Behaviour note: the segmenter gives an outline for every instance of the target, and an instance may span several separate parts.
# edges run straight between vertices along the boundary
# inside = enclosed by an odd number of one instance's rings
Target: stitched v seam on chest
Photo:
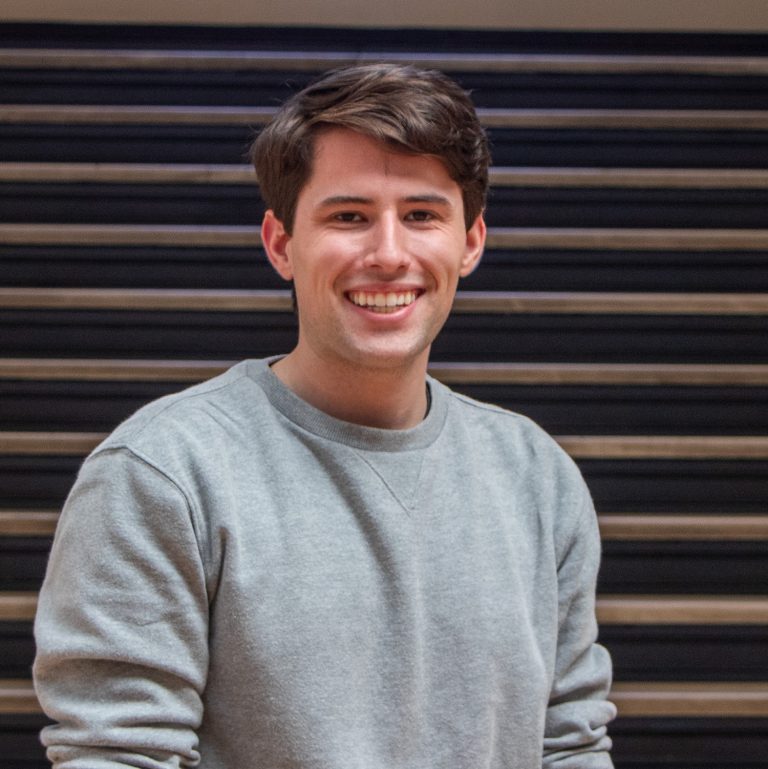
[[[426,448],[408,452],[391,454],[383,453],[376,455],[372,453],[356,452],[359,457],[379,479],[399,505],[410,515],[414,510],[426,456]]]

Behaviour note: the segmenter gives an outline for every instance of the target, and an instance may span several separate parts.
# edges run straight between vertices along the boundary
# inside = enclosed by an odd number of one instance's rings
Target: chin
[[[396,349],[384,347],[360,348],[350,357],[354,365],[364,368],[377,369],[399,369],[415,365],[428,356],[429,347],[420,346],[406,349],[400,348]]]

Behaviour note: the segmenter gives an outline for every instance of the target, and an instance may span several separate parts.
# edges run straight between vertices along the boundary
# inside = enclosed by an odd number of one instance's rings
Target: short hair
[[[454,81],[436,70],[424,70],[408,65],[378,63],[343,68],[331,71],[288,99],[252,144],[250,155],[258,176],[262,198],[288,232],[292,232],[298,197],[312,171],[314,136],[326,127],[346,128],[383,142],[397,151],[433,156],[442,161],[449,175],[461,188],[467,230],[484,208],[487,194],[490,154],[487,137],[468,94]]]

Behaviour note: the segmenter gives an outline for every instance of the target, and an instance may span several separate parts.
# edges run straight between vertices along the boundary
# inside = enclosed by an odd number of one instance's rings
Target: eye
[[[338,222],[345,223],[357,223],[363,221],[363,218],[359,213],[353,212],[338,212],[333,215],[333,220]]]
[[[405,220],[416,222],[427,222],[433,220],[435,217],[434,213],[424,210],[415,210],[408,213]]]

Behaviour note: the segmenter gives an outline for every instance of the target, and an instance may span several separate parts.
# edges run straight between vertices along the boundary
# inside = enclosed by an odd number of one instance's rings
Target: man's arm
[[[202,561],[187,499],[180,487],[153,465],[125,449],[103,450],[86,461],[62,514],[41,593],[35,627],[37,654],[34,670],[35,686],[44,711],[57,723],[42,730],[48,756],[56,769],[115,769],[119,767],[192,767],[199,761],[196,731],[202,719],[201,697],[207,672],[208,603]]]
[[[584,487],[581,512],[569,537],[563,542],[558,569],[558,590],[559,626],[555,672],[546,721],[543,760],[543,766],[559,769],[611,769],[613,765],[609,753],[611,745],[606,726],[617,714],[614,705],[607,700],[611,682],[611,663],[607,651],[596,643],[597,627],[595,616],[595,590],[600,553],[600,544],[595,513],[589,494]]]

